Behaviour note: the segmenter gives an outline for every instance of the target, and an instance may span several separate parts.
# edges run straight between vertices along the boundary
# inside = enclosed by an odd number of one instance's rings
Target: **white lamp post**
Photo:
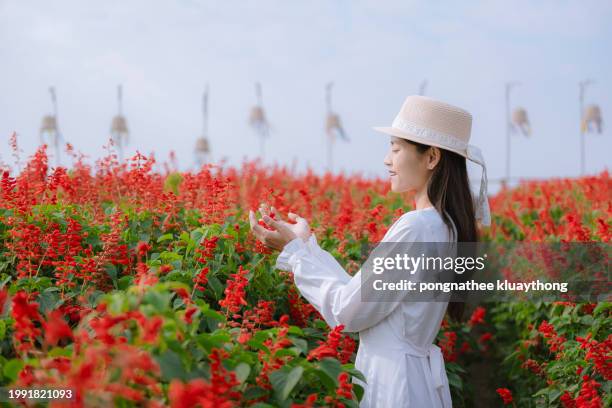
[[[425,92],[428,82],[426,79],[422,81],[419,87],[419,95],[424,96],[425,94]]]
[[[270,126],[267,119],[263,106],[263,101],[262,94],[261,85],[258,81],[255,86],[256,90],[256,95],[257,103],[251,110],[249,121],[250,125],[253,127],[260,139],[260,156],[263,161],[264,158],[264,143],[266,138],[269,137],[270,130]]]
[[[203,124],[202,136],[196,140],[195,151],[195,159],[197,167],[200,168],[202,165],[210,160],[210,144],[208,138],[208,109],[209,87],[207,83],[203,97],[202,102]]]

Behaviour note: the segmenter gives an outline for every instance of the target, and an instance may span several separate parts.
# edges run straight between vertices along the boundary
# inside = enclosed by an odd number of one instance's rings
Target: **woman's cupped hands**
[[[263,219],[257,220],[254,212],[249,209],[249,219],[251,231],[258,240],[264,245],[269,248],[277,250],[282,250],[286,244],[297,238],[301,238],[305,243],[309,238],[312,232],[307,220],[292,212],[288,213],[288,219],[295,223],[291,223],[283,220],[277,209],[273,207],[269,207],[266,203],[261,203],[258,210]],[[262,221],[268,226],[274,230],[265,229],[258,221]]]

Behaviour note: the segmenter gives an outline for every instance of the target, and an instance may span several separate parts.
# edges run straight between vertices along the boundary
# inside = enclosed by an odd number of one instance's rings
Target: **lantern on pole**
[[[203,125],[202,136],[197,139],[196,142],[194,152],[195,150],[195,159],[197,167],[200,168],[204,164],[210,161],[210,144],[208,138],[208,107],[209,87],[207,83],[203,96],[202,103]]]
[[[524,108],[520,107],[516,108],[511,114],[511,105],[510,96],[512,88],[521,84],[518,82],[513,81],[505,83],[505,99],[506,121],[506,171],[505,177],[502,181],[502,188],[509,184],[511,176],[511,133],[520,130],[525,135],[531,135],[531,129],[528,117],[527,112]]]
[[[512,121],[511,123],[513,132],[517,132],[519,131],[525,136],[531,136],[531,128],[527,112],[524,108],[518,107],[513,111],[512,116]]]
[[[580,155],[581,153],[580,167],[581,175],[585,175],[586,158],[585,133],[592,133],[595,129],[600,135],[603,129],[603,123],[601,110],[598,105],[592,104],[585,108],[584,103],[586,88],[595,82],[589,79],[579,82],[579,93],[580,115]]]
[[[598,105],[590,105],[585,108],[584,115],[582,122],[581,129],[583,133],[594,133],[595,130],[598,134],[602,134],[603,124],[601,110]]]
[[[264,155],[264,145],[265,139],[269,137],[270,131],[270,125],[268,122],[263,106],[262,90],[259,81],[255,85],[257,103],[251,110],[249,120],[250,124],[257,134],[260,139],[260,156],[263,161]]]
[[[331,173],[333,169],[333,144],[338,137],[345,141],[350,141],[342,126],[339,115],[333,112],[332,105],[332,92],[333,82],[331,82],[326,85],[326,104],[327,108],[326,125],[326,131],[328,142],[328,169]]]
[[[127,121],[125,117],[122,112],[122,86],[118,84],[117,91],[117,95],[118,113],[113,118],[111,124],[111,137],[114,143],[117,147],[118,155],[120,161],[123,161],[123,150],[124,146],[128,144],[129,133],[127,125]]]
[[[63,139],[58,126],[58,114],[56,93],[54,87],[50,87],[49,90],[52,102],[53,114],[44,116],[42,122],[40,130],[40,137],[41,143],[53,145],[55,152],[57,166],[61,165],[60,148],[60,143]]]

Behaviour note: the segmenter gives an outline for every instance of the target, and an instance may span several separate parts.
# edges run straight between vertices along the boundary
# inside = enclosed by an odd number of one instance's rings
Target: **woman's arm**
[[[307,243],[298,237],[288,243],[283,249],[277,260],[276,268],[293,272],[295,284],[300,292],[321,314],[331,328],[343,323],[346,332],[358,332],[373,326],[389,315],[398,305],[407,291],[394,291],[398,293],[384,293],[384,300],[376,301],[362,301],[362,289],[371,290],[371,280],[377,277],[370,274],[362,280],[362,270],[358,271],[354,276],[350,276],[330,253],[320,248],[317,243],[315,238],[312,234]],[[404,247],[410,243],[418,240],[418,228],[410,224],[406,224],[394,230],[387,238],[383,252],[393,252],[394,247],[393,243],[400,243]],[[368,300],[373,298],[368,294]]]

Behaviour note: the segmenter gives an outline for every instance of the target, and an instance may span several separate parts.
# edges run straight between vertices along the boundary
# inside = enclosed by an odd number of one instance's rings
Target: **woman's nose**
[[[384,158],[383,161],[384,164],[388,166],[392,164],[391,163],[389,159],[389,153],[387,153]]]

